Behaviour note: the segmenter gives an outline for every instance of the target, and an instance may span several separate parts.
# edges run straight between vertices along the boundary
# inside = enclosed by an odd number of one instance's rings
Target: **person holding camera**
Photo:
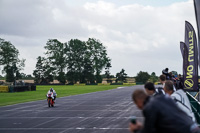
[[[162,75],[163,73],[166,77],[166,80],[170,80],[171,76],[170,78],[170,75],[168,71],[170,69],[167,68],[163,70],[162,71]]]
[[[130,132],[135,133],[200,133],[200,130],[197,124],[182,111],[171,98],[169,95],[158,95],[154,97],[149,97],[145,91],[141,89],[138,89],[133,92],[132,97],[133,100],[137,107],[142,110],[144,118],[144,125],[143,125],[138,121],[136,119],[136,123],[131,123],[130,121],[129,128]]]

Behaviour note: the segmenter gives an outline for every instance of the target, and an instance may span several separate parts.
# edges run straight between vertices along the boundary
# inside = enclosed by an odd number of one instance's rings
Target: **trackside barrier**
[[[9,92],[9,90],[8,86],[0,86],[0,92]]]
[[[98,83],[87,83],[84,85],[98,85]]]
[[[136,85],[144,85],[144,83],[140,82],[136,82]]]
[[[123,85],[123,83],[112,83],[109,85]]]
[[[74,84],[74,86],[85,86],[85,84]]]
[[[9,86],[9,92],[18,92],[31,91],[36,91],[36,86],[34,85],[30,86]]]
[[[36,86],[34,85],[31,86],[31,91],[36,91]]]
[[[108,85],[107,86],[111,84],[109,83],[104,83],[106,84],[100,83],[98,83],[98,85],[102,86],[100,85],[106,85],[104,86]]]
[[[123,85],[136,85],[136,83],[123,83]]]
[[[200,124],[200,103],[188,92],[186,92],[187,95],[191,104],[192,110],[194,114],[198,124]]]
[[[62,84],[62,83],[53,83],[53,84],[50,84],[48,83],[48,84],[46,84],[45,83],[43,84],[42,82],[41,84],[38,83],[26,83],[25,86],[30,86],[30,85],[41,85],[41,86],[44,85],[44,86],[47,86],[47,85],[65,85],[65,84]],[[67,84],[66,85],[67,85]]]

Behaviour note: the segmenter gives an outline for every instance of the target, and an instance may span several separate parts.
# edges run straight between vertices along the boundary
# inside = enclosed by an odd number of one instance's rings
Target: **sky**
[[[79,39],[85,41],[89,38],[95,38],[100,40],[107,49],[108,55],[111,59],[112,68],[110,73],[114,75],[123,68],[128,75],[129,76],[135,76],[140,71],[144,71],[149,73],[156,72],[156,75],[160,75],[162,70],[168,67],[170,71],[174,70],[182,74],[182,59],[180,49],[180,41],[184,41],[184,30],[185,20],[189,21],[194,27],[196,29],[196,24],[193,0],[122,0],[58,0],[0,0],[0,37],[12,43],[20,51],[20,58],[26,59],[25,68],[23,72],[27,74],[32,74],[36,64],[36,58],[39,56],[44,56],[44,47],[48,39],[57,39],[62,42],[66,42],[72,39]]]

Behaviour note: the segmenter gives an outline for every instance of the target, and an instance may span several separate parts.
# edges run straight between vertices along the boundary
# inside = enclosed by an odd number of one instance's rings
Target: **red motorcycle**
[[[54,107],[55,102],[54,102],[53,98],[54,100],[53,92],[49,92],[47,95],[48,106],[50,107]]]

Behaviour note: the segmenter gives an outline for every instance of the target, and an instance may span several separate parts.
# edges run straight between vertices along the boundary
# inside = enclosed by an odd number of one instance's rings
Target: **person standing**
[[[145,90],[149,96],[153,96],[160,95],[160,94],[164,95],[165,93],[163,89],[163,88],[160,87],[156,88],[155,87],[153,83],[149,82],[147,82],[144,86]]]
[[[169,80],[167,81],[166,82],[164,88],[165,93],[171,96],[172,98],[176,103],[178,107],[182,110],[194,121],[196,121],[194,114],[192,111],[191,107],[190,102],[186,94],[182,89],[178,89],[177,91],[174,91],[173,84],[173,82]]]
[[[170,69],[167,68],[163,70],[162,69],[162,74],[164,74],[165,75],[167,80],[170,80],[170,75],[168,71]]]
[[[197,124],[190,119],[175,103],[169,96],[170,95],[160,95],[153,97],[150,98],[142,89],[138,89],[134,91],[132,95],[132,99],[139,109],[141,109],[143,113],[144,117],[144,125],[140,124],[142,123],[138,121],[137,120],[135,124],[129,123],[129,128],[130,132],[135,133],[200,133],[200,130]]]
[[[160,75],[159,79],[160,77],[160,82],[164,88],[164,86],[166,81],[166,76],[163,74],[161,75]]]

